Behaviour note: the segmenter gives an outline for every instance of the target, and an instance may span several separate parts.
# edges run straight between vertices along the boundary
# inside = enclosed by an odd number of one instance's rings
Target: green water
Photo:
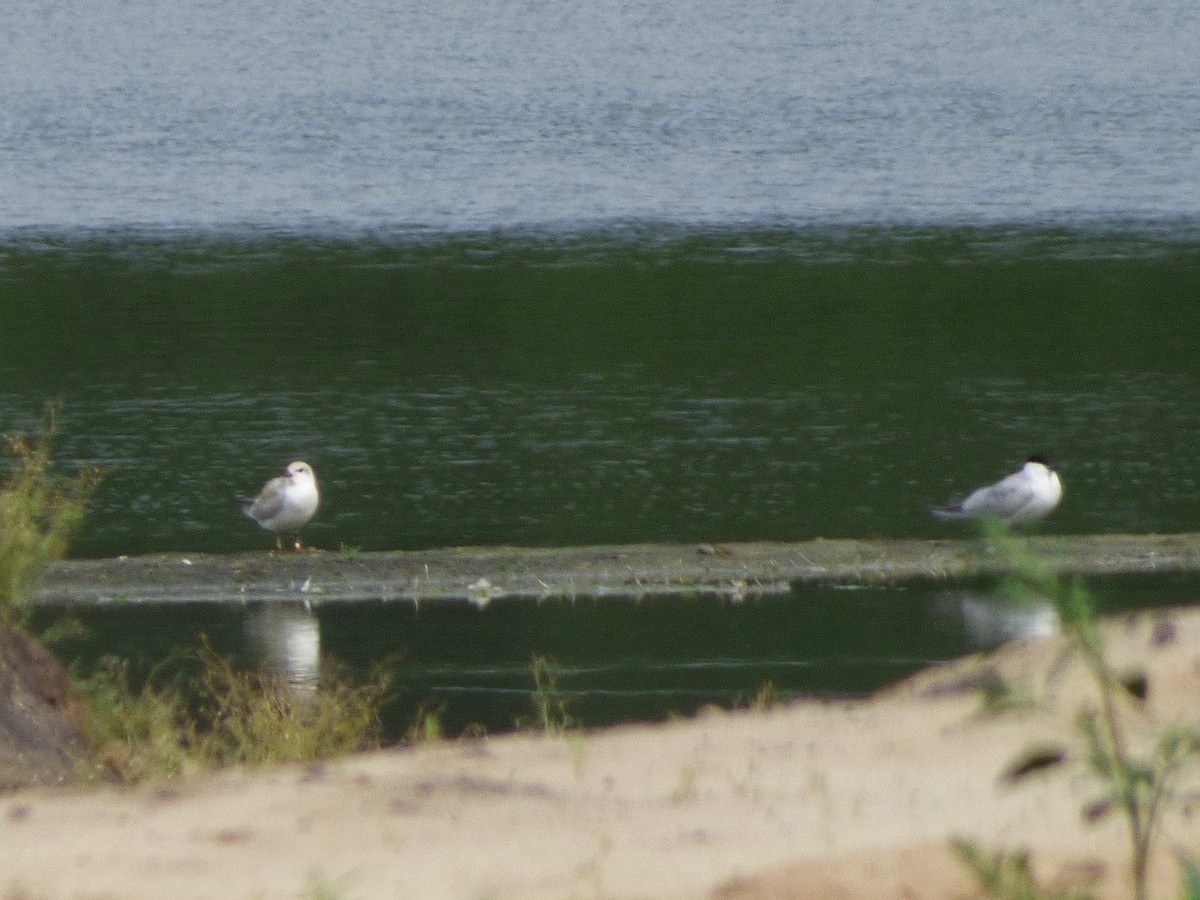
[[[1142,236],[951,231],[707,235],[667,240],[545,240],[487,237],[388,246],[282,241],[10,247],[0,263],[0,423],[7,431],[28,423],[50,397],[64,402],[65,459],[102,465],[110,472],[77,551],[84,555],[267,547],[271,541],[238,515],[228,497],[251,491],[292,458],[315,466],[326,500],[308,535],[318,546],[376,549],[483,543],[544,544],[948,534],[923,509],[1014,469],[1031,452],[1047,453],[1061,464],[1067,500],[1047,527],[1066,532],[1189,530],[1200,518],[1194,448],[1200,443],[1200,382],[1194,356],[1200,333],[1197,244]]]
[[[33,421],[48,398],[63,401],[62,464],[101,464],[108,474],[75,550],[81,555],[254,550],[273,544],[231,502],[296,457],[308,460],[320,476],[324,504],[305,537],[326,551],[487,544],[536,545],[961,534],[924,510],[1011,470],[1033,451],[1059,460],[1067,496],[1045,530],[1084,533],[1194,530],[1200,517],[1195,448],[1200,445],[1198,243],[1181,231],[865,230],[488,235],[395,242],[230,238],[22,241],[0,250],[0,427],[9,432]],[[417,703],[438,704],[452,729],[478,723],[494,731],[528,715],[531,655],[555,656],[580,718],[592,724],[689,712],[708,702],[741,703],[769,679],[782,694],[861,694],[929,663],[982,645],[939,586],[865,591],[807,590],[737,606],[715,600],[501,604],[486,611],[368,604],[325,610],[254,639],[246,611],[190,607],[89,613],[94,638],[65,650],[81,659],[112,651],[149,665],[209,632],[219,647],[250,661],[317,648],[365,671],[374,659],[394,658],[404,699],[391,726],[399,732]],[[1187,581],[1110,592],[1108,607],[1194,600],[1196,584]]]
[[[590,726],[692,714],[706,705],[745,706],[767,685],[775,698],[861,696],[929,665],[1015,637],[1044,634],[1052,619],[1046,607],[1017,607],[990,594],[995,585],[918,583],[888,588],[798,587],[790,594],[735,604],[715,598],[647,598],[641,602],[582,599],[572,602],[498,601],[483,609],[467,604],[368,603],[317,608],[267,606],[235,607],[200,604],[69,610],[87,632],[57,646],[85,672],[105,653],[127,660],[136,679],[159,667],[168,676],[175,671],[172,651],[195,647],[197,632],[206,633],[216,651],[281,675],[304,691],[333,657],[354,677],[365,677],[382,661],[395,677],[396,694],[384,717],[388,735],[400,738],[421,709],[437,713],[450,735],[479,727],[493,733],[536,722],[536,692],[531,668],[534,655],[549,659],[557,693],[574,719]],[[1092,585],[1101,610],[1145,608],[1195,601],[1200,583],[1194,576],[1108,578]],[[39,610],[35,628],[61,621],[64,609]]]

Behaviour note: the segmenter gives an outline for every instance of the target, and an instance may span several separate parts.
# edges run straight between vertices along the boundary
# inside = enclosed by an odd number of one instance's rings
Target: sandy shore
[[[1049,879],[1096,877],[1122,897],[1126,838],[1118,819],[1086,824],[1080,811],[1100,790],[1077,758],[1012,784],[1001,776],[1032,747],[1077,746],[1071,720],[1090,695],[1080,664],[1054,638],[932,669],[865,702],[798,703],[763,712],[709,713],[690,720],[556,737],[522,734],[380,752],[315,766],[226,773],[137,788],[35,789],[0,796],[0,893],[8,898],[464,898],[941,898],[969,896],[973,883],[948,849],[947,838],[964,835],[990,848],[1028,847],[1039,872]],[[1110,653],[1121,665],[1146,675],[1149,691],[1145,707],[1128,712],[1127,725],[1140,741],[1171,721],[1194,721],[1200,708],[1200,612],[1175,611],[1109,624]],[[1189,811],[1167,817],[1156,874],[1162,896],[1173,896],[1178,849],[1200,855],[1200,821]],[[1030,692],[1038,704],[999,714],[983,713],[975,685],[984,673]]]

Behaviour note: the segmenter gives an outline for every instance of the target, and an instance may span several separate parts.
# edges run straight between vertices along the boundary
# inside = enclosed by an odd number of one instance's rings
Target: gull
[[[936,507],[930,510],[935,517],[943,520],[982,519],[994,519],[1010,526],[1021,526],[1042,519],[1057,507],[1062,498],[1062,486],[1058,475],[1050,461],[1041,455],[1030,456],[1020,470],[995,483],[975,490],[959,503],[944,507]]]
[[[300,538],[300,530],[314,516],[319,504],[319,491],[314,472],[306,462],[294,461],[287,466],[285,474],[269,480],[255,499],[239,497],[239,502],[243,504],[243,513],[265,529],[275,534],[277,549],[283,552],[282,534],[286,532],[295,533],[294,547],[296,551],[304,550]]]

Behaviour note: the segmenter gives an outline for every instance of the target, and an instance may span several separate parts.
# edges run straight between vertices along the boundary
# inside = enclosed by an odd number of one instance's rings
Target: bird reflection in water
[[[279,677],[298,696],[310,696],[317,690],[320,672],[320,648],[319,623],[314,613],[305,604],[265,602],[251,605],[247,608],[243,628],[250,649],[262,671]]]
[[[961,621],[964,634],[969,644],[976,649],[989,649],[1011,640],[1032,639],[1048,636],[1058,631],[1060,624],[1058,609],[1050,598],[1031,597],[1018,602],[1001,591],[992,592],[976,591],[951,591],[939,595],[935,609],[942,615]]]

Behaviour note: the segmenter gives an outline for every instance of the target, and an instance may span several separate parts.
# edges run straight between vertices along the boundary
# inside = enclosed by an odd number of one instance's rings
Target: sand
[[[557,736],[519,734],[387,750],[315,765],[228,772],[133,788],[105,787],[25,790],[0,796],[0,898],[464,898],[945,898],[971,896],[974,882],[948,847],[951,836],[967,837],[989,848],[1027,848],[1041,877],[1060,881],[1096,877],[1110,896],[1126,896],[1127,835],[1116,816],[1089,824],[1080,813],[1102,790],[1078,756],[1013,783],[1002,776],[1034,748],[1079,750],[1072,721],[1092,696],[1079,660],[1052,637],[931,669],[864,702],[800,702],[763,711],[709,712],[688,720]],[[1121,668],[1147,677],[1147,702],[1128,705],[1124,721],[1136,744],[1150,739],[1170,722],[1194,721],[1200,708],[1200,612],[1174,611],[1109,623],[1109,652]],[[1164,820],[1155,870],[1156,896],[1176,896],[1177,850],[1200,854],[1200,822],[1182,802]],[[1034,702],[1003,713],[984,712],[975,686],[984,674],[1018,687]]]

